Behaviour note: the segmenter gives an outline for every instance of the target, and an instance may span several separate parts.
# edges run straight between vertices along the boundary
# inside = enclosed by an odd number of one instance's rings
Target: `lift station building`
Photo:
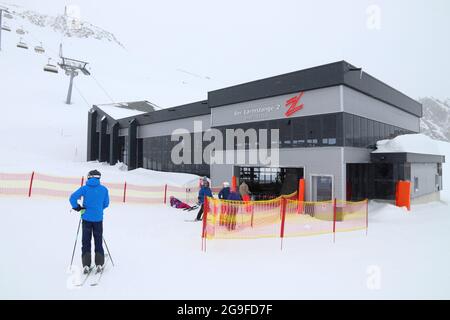
[[[379,140],[390,139],[400,135],[420,132],[420,120],[422,116],[422,104],[350,64],[345,61],[341,61],[208,92],[206,100],[157,111],[151,103],[145,101],[112,105],[94,105],[88,114],[88,141],[87,160],[106,162],[113,165],[120,161],[126,164],[130,170],[140,167],[153,170],[191,173],[210,177],[215,187],[237,175],[239,181],[246,181],[256,198],[266,198],[295,191],[298,179],[304,178],[306,186],[306,200],[317,201],[333,199],[357,200],[362,198],[392,200],[395,196],[395,183],[399,180],[411,180],[411,199],[437,199],[442,188],[442,163],[446,160],[441,155],[398,153],[373,153]],[[193,137],[214,128],[223,133],[226,141],[226,130],[268,129],[269,134],[266,138],[279,153],[276,165],[257,162],[248,162],[248,153],[262,146],[259,135],[255,144],[233,138],[228,145],[245,153],[245,162],[208,163],[204,158],[201,162],[179,163],[172,161],[171,152],[180,141],[172,141],[171,136],[177,128],[186,131]],[[204,150],[210,142],[205,141],[191,144],[191,160],[195,151]],[[271,136],[270,129],[279,129],[278,136]]]

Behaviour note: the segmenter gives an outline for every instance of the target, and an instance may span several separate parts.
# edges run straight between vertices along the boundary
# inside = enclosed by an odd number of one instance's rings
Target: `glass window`
[[[369,119],[368,122],[368,144],[369,146],[373,146],[376,142],[376,140],[374,132],[374,121]]]
[[[336,145],[341,146],[343,146],[343,120],[343,113],[338,113],[336,116]]]
[[[314,116],[307,119],[307,146],[310,147],[319,146],[321,141],[321,118],[318,116]]]
[[[292,146],[292,120],[290,119],[282,119],[284,120],[279,120],[279,129],[280,129],[279,133],[281,145],[280,147],[284,148],[288,148]]]
[[[353,146],[358,147],[362,146],[361,145],[361,134],[360,121],[360,117],[355,115],[353,117]]]
[[[414,191],[417,192],[419,191],[419,179],[418,177],[414,177]]]
[[[306,119],[304,118],[296,118],[292,120],[293,128],[293,138],[292,143],[293,147],[305,147],[306,141]]]
[[[322,145],[336,145],[337,141],[336,137],[337,137],[336,131],[337,122],[337,118],[336,114],[332,114],[328,115],[324,115],[322,118]]]
[[[353,115],[345,113],[344,116],[344,145],[347,146],[353,146]]]
[[[380,127],[380,123],[376,121],[374,121],[374,143],[375,145],[377,141],[381,140]]]
[[[390,125],[386,124],[384,124],[384,139],[389,139],[390,133]]]
[[[276,138],[276,134],[272,135],[272,131],[270,130],[277,129],[280,131],[278,126],[278,122],[276,121],[268,121],[267,124],[268,134],[270,138],[268,141],[269,146],[280,147],[279,142],[279,141],[281,137],[280,132],[279,133],[278,141]]]
[[[394,126],[390,125],[388,125],[389,129],[389,137],[390,139],[394,138],[394,134],[395,130]]]
[[[368,119],[364,118],[362,118],[360,119],[361,133],[360,146],[363,147],[367,147],[368,143]]]

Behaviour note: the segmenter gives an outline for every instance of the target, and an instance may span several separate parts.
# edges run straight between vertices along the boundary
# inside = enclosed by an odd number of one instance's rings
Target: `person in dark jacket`
[[[223,184],[223,188],[220,191],[218,195],[218,198],[223,200],[227,200],[230,193],[230,184],[228,182],[224,182]]]
[[[91,240],[93,234],[95,247],[95,265],[98,271],[102,269],[104,264],[104,252],[102,244],[103,240],[103,212],[109,205],[109,193],[107,188],[100,184],[101,172],[94,170],[89,172],[86,184],[74,192],[70,197],[70,203],[73,210],[81,213],[82,223],[82,258],[83,270],[86,274],[90,270],[91,266]],[[82,206],[77,202],[83,197],[83,202]]]
[[[201,206],[196,218],[196,221],[201,221],[202,219],[203,214],[204,210],[204,203],[205,197],[212,197],[212,192],[209,186],[209,182],[207,180],[202,182],[202,186],[199,191],[198,200],[199,205]]]
[[[228,230],[231,231],[231,230],[235,230],[236,226],[236,217],[239,209],[239,205],[241,205],[237,202],[242,201],[242,199],[240,194],[236,189],[232,189],[227,199],[227,200],[232,201],[227,204],[228,206],[228,216],[226,220],[227,221],[226,225]]]
[[[218,198],[222,200],[227,200],[230,193],[230,185],[227,181],[223,183],[223,187],[220,191],[218,195]],[[222,205],[221,208],[221,210],[219,218],[219,223],[220,225],[224,225],[226,220],[227,214],[227,207],[226,205]]]

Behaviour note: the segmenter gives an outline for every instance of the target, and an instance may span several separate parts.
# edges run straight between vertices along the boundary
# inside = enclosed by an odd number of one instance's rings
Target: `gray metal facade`
[[[405,129],[409,132],[420,132],[421,104],[365,73],[360,77],[360,72],[350,71],[353,66],[344,61],[334,63],[214,91],[208,93],[208,100],[159,111],[154,111],[143,115],[116,120],[102,113],[95,105],[89,117],[88,146],[88,160],[98,159],[99,154],[104,156],[107,152],[105,144],[108,135],[110,159],[114,162],[117,157],[117,148],[113,148],[114,141],[124,136],[127,148],[127,161],[132,161],[130,168],[138,167],[142,151],[139,146],[139,141],[156,137],[169,136],[177,129],[183,129],[194,133],[194,122],[201,122],[203,131],[217,127],[223,127],[284,119],[296,119],[317,115],[339,113],[355,115],[371,120]],[[369,163],[372,149],[348,146],[342,144],[334,146],[280,148],[278,166],[284,168],[303,168],[306,181],[306,200],[312,199],[311,189],[313,177],[317,175],[329,176],[333,177],[333,196],[339,199],[346,199],[346,165],[352,163]],[[225,181],[230,181],[233,175],[238,175],[240,166],[264,166],[264,164],[211,164],[209,168],[214,187],[220,185]],[[422,190],[428,190],[435,178],[431,173],[435,168],[417,165],[411,172],[420,176],[424,186]],[[287,116],[288,107],[287,101],[303,92],[300,102],[304,107],[294,114]],[[107,116],[108,125],[106,129],[100,125],[95,128],[94,122],[98,122],[103,116]],[[114,134],[110,133],[113,126]]]

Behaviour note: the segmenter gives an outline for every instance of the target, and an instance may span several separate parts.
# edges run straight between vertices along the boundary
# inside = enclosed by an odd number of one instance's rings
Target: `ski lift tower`
[[[79,72],[81,72],[85,75],[89,77],[90,73],[86,68],[88,62],[72,59],[64,57],[61,54],[61,63],[57,64],[65,71],[66,75],[70,77],[70,82],[67,97],[66,104],[71,104],[71,100],[73,84],[73,81],[76,76],[78,76]]]
[[[3,12],[9,13],[8,9],[6,7],[0,6],[0,52],[1,50],[2,31],[2,29],[3,23],[2,25]]]

